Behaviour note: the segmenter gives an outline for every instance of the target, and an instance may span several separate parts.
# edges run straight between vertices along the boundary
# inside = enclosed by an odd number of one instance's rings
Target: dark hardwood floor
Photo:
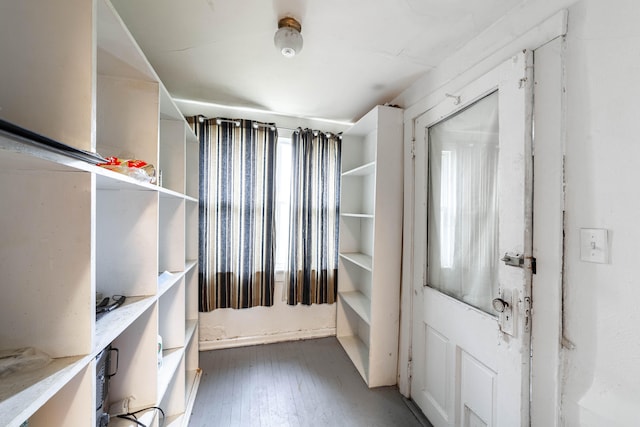
[[[368,389],[336,339],[326,338],[202,352],[199,359],[203,374],[189,424],[190,427],[232,426],[289,427],[326,426],[398,426],[407,427],[429,425],[415,416],[395,387]]]

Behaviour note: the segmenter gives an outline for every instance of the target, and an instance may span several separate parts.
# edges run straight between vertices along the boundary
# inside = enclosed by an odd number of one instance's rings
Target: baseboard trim
[[[223,339],[212,341],[199,341],[199,351],[204,351],[228,348],[267,344],[288,341],[293,341],[327,337],[336,335],[336,328],[327,328],[323,329],[319,329],[300,331],[294,331],[265,335],[245,337],[240,337]]]

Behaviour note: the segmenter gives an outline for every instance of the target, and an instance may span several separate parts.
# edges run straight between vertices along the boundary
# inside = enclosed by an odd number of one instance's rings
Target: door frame
[[[398,384],[401,394],[410,397],[414,285],[413,247],[414,177],[413,148],[415,141],[414,128],[415,120],[432,107],[497,66],[518,50],[528,48],[534,51],[534,73],[536,81],[534,92],[535,131],[534,150],[534,207],[533,254],[537,259],[537,274],[533,275],[532,346],[531,372],[535,372],[531,379],[531,426],[560,426],[561,358],[562,321],[563,215],[564,206],[563,169],[565,107],[563,94],[564,82],[562,55],[567,25],[567,11],[563,10],[540,24],[519,38],[488,57],[480,59],[455,78],[441,85],[434,81],[432,90],[420,101],[405,110],[404,149],[404,218],[399,370]],[[535,109],[544,102],[546,109]]]

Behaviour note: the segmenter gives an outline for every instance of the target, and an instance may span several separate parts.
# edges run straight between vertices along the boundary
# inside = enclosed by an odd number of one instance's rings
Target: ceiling
[[[416,80],[490,26],[509,11],[528,0],[255,0],[112,0],[114,5],[163,82],[185,114],[206,114],[206,105],[180,101],[187,100],[265,111],[300,118],[321,118],[329,121],[354,122],[375,105],[389,102]],[[304,45],[300,54],[290,59],[284,57],[274,48],[273,39],[279,17],[292,16],[301,22]]]

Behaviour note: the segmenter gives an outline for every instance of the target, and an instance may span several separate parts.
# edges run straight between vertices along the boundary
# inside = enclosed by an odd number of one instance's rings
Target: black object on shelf
[[[115,295],[110,298],[108,297],[103,298],[101,302],[96,305],[96,315],[99,316],[106,313],[111,311],[120,306],[126,301],[126,297],[122,295]]]
[[[21,142],[41,148],[43,148],[80,160],[93,164],[106,163],[108,160],[96,153],[83,150],[65,144],[24,128],[7,121],[0,119],[0,134],[3,134],[19,138]]]
[[[108,409],[106,406],[108,402],[109,382],[110,378],[114,376],[118,372],[119,352],[117,348],[113,348],[110,344],[96,356],[96,427],[106,427],[109,421]],[[111,374],[112,360],[111,353],[115,351],[115,371]]]

